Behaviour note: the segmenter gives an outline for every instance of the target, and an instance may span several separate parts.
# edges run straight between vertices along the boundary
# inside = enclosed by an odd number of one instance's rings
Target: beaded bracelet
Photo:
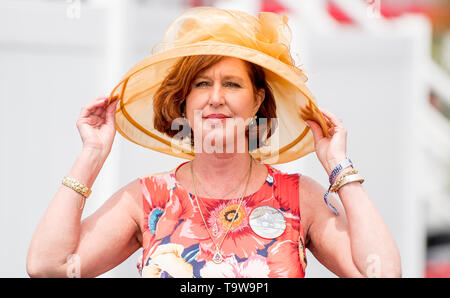
[[[345,177],[349,176],[347,175],[358,174],[358,171],[353,169],[350,170],[345,172],[339,178],[332,186],[330,190],[330,192],[337,192],[338,189],[342,186],[341,184]]]
[[[353,166],[353,164],[349,158],[344,159],[346,160],[340,162],[332,171],[330,174],[329,179],[330,185],[327,191],[324,196],[324,200],[328,207],[337,215],[339,214],[339,213],[335,207],[328,201],[328,197],[333,184],[335,179],[343,169],[349,166]]]

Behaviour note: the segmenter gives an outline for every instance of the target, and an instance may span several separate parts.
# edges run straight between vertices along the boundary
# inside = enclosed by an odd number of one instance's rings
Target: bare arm
[[[338,192],[343,206],[340,205],[335,196],[330,195],[329,199],[332,205],[338,209],[340,215],[335,215],[326,205],[323,200],[326,189],[310,177],[303,175],[301,177],[300,195],[304,200],[302,208],[308,216],[307,220],[308,224],[306,244],[308,248],[323,265],[340,277],[401,277],[400,257],[394,239],[379,213],[359,182],[354,182],[344,185]]]
[[[136,220],[139,215],[140,181],[135,180],[118,191],[100,208],[93,214],[80,222],[82,211],[78,207],[78,201],[82,196],[64,185],[60,186],[34,233],[30,246],[27,258],[27,272],[32,277],[68,277],[71,263],[69,256],[76,255],[80,262],[80,271],[81,277],[90,277],[97,276],[113,268],[122,262],[140,247],[138,237],[140,229]],[[99,171],[95,165],[100,165],[93,154],[83,151],[78,157],[69,175],[81,182],[85,182],[90,187]]]
[[[329,196],[330,203],[338,209],[339,215],[335,215],[324,203],[325,188],[312,179],[306,176],[302,176],[302,182],[303,193],[299,196],[305,198],[305,209],[308,214],[308,247],[320,262],[339,276],[366,277],[401,277],[401,271],[400,256],[395,242],[389,230],[362,185],[358,182],[352,182],[344,185],[338,191],[343,207],[339,203],[333,195]],[[315,151],[328,176],[337,165],[346,158],[346,143],[347,131],[341,120],[332,113],[320,108],[327,125],[329,137],[324,135],[321,127],[317,122],[310,120],[306,121],[311,129],[314,137]]]
[[[139,181],[135,180],[115,193],[103,206],[92,215],[80,222],[82,213],[78,203],[82,196],[67,186],[61,185],[57,191],[34,233],[27,256],[27,270],[29,275],[33,277],[67,277],[70,263],[68,257],[75,254],[80,264],[81,276],[96,276],[112,268],[123,261],[139,247],[138,233],[140,229],[137,223],[139,209],[140,185]],[[101,169],[110,151],[115,134],[114,119],[115,103],[108,104],[105,98],[99,98],[94,100],[81,111],[77,124],[83,143],[83,148],[68,175],[91,188]]]

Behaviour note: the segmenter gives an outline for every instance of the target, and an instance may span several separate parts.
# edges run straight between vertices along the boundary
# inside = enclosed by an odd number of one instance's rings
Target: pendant
[[[216,251],[214,255],[212,260],[213,260],[214,263],[218,264],[222,263],[224,259],[223,258],[219,251]]]
[[[254,209],[251,213],[249,217],[249,224],[252,230],[259,236],[263,238],[272,239],[276,238],[283,234],[286,228],[286,221],[281,211],[273,207],[269,206],[261,206]]]

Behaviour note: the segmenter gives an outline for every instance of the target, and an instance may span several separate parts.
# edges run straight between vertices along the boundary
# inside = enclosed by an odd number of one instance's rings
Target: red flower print
[[[225,257],[235,254],[238,258],[247,258],[256,254],[258,249],[262,249],[272,240],[262,238],[255,234],[251,229],[248,222],[248,216],[255,206],[253,204],[252,197],[245,197],[242,202],[238,212],[236,213],[239,203],[239,199],[234,199],[230,201],[223,201],[211,199],[204,201],[205,205],[203,209],[200,201],[199,204],[206,222],[211,235],[214,228],[215,223],[217,227],[217,237],[214,237],[214,242],[219,246],[229,227],[230,229],[221,246],[220,252]],[[193,239],[195,239],[199,245],[200,251],[196,261],[210,261],[215,253],[216,249],[207,232],[199,211],[197,211],[195,217],[191,220],[187,220],[178,226],[171,238],[172,242],[190,245],[194,244]],[[230,223],[236,214],[236,218],[230,227]],[[206,209],[211,210],[209,213]]]
[[[142,275],[165,277],[176,276],[181,269],[189,268],[189,276],[206,277],[304,277],[306,262],[299,206],[298,185],[300,174],[286,174],[268,165],[269,174],[263,184],[255,193],[244,197],[242,201],[238,198],[230,200],[222,200],[210,198],[197,198],[181,185],[176,178],[174,171],[145,176],[140,179],[142,190],[144,215],[143,232],[143,252],[137,266]],[[254,209],[262,206],[268,206],[278,209],[283,215],[286,222],[286,228],[280,236],[274,239],[268,239],[260,236],[250,227],[249,218]],[[212,261],[218,245],[223,261],[217,264]],[[174,250],[169,250],[162,254],[161,248],[178,248]]]
[[[282,241],[278,241],[271,246],[268,251],[267,262],[270,269],[269,277],[272,278],[279,277],[300,276],[304,276],[303,267],[299,255],[299,249],[298,242],[290,240],[286,240]],[[298,256],[294,258],[286,258],[286,256]]]
[[[180,219],[192,212],[192,206],[187,204],[187,200],[183,199],[184,193],[176,188],[172,184],[168,183],[167,174],[161,174],[141,178],[144,214],[144,222],[143,233],[150,233],[151,237],[144,237],[147,241],[142,244],[146,254],[146,250],[159,244],[161,239],[172,234]]]
[[[298,184],[300,178],[300,174],[294,173],[296,174],[291,174],[283,173],[276,169],[275,168],[274,173],[275,179],[277,179],[277,183],[275,186],[275,192],[281,208],[284,210],[288,210],[294,214],[299,214],[299,205],[291,202],[292,198],[298,198],[299,189]]]

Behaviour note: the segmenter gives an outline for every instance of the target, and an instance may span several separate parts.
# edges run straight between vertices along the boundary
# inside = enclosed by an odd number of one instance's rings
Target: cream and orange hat
[[[312,133],[304,120],[313,120],[320,124],[324,135],[328,137],[328,129],[324,118],[317,106],[316,101],[305,83],[307,79],[302,70],[296,66],[290,52],[291,32],[287,24],[287,17],[269,12],[262,12],[256,17],[245,12],[208,7],[198,7],[189,9],[183,13],[173,22],[165,33],[164,40],[155,46],[151,55],[131,68],[111,93],[110,100],[120,100],[116,108],[116,128],[123,137],[137,144],[159,152],[186,159],[194,159],[195,153],[189,142],[182,142],[156,130],[153,124],[153,96],[166,76],[181,57],[196,55],[218,55],[234,57],[245,60],[263,67],[267,81],[271,88],[276,102],[277,127],[274,133],[267,139],[267,144],[249,152],[253,157],[268,164],[281,164],[297,159],[314,151],[314,141]]]

